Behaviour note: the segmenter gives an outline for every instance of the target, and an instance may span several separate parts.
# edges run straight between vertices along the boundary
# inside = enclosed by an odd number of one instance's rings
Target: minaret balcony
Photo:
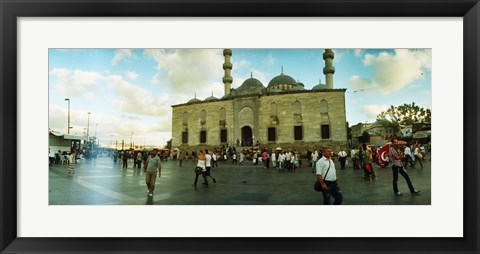
[[[327,66],[323,68],[323,73],[326,74],[334,74],[335,72],[335,67],[331,66]]]
[[[232,50],[230,49],[224,49],[223,51],[223,55],[226,56],[227,55],[232,56]]]
[[[328,59],[332,59],[334,58],[334,54],[333,51],[325,51],[323,54],[323,58],[324,60]]]
[[[223,77],[222,79],[223,83],[232,83],[233,82],[233,78],[231,77]]]
[[[233,67],[232,63],[224,63],[223,65],[223,69],[226,70],[227,69],[231,70]]]

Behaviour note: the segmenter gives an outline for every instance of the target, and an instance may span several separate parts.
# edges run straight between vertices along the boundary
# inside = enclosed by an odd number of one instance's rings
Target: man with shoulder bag
[[[316,166],[317,181],[320,185],[322,189],[322,193],[324,201],[324,205],[331,205],[330,200],[332,196],[335,200],[333,204],[338,205],[342,204],[343,200],[343,195],[338,185],[336,174],[335,164],[331,159],[332,155],[332,151],[330,147],[326,147],[323,153],[323,157],[317,161]]]

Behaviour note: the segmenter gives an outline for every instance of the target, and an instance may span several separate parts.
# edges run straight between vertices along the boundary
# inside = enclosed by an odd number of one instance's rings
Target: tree
[[[370,134],[366,131],[363,132],[361,137],[359,137],[359,142],[362,143],[369,143],[370,141]]]
[[[393,105],[385,111],[384,111],[377,116],[377,121],[388,121],[394,124],[401,125],[411,125],[415,123],[431,123],[431,110],[429,109],[422,108],[417,105],[413,102],[410,104],[405,104],[395,107]]]
[[[172,139],[171,139],[167,141],[167,143],[164,148],[171,150],[172,146]]]
[[[392,128],[393,132],[396,133],[400,131],[400,125],[398,123],[394,123],[388,120],[384,119],[378,119],[377,117],[376,123],[377,125],[382,126],[388,128],[388,127]]]
[[[348,120],[346,123],[347,131],[347,137],[349,140],[352,139],[352,129],[349,125],[349,124]]]

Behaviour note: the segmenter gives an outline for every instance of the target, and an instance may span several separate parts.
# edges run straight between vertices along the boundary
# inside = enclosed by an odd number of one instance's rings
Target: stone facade
[[[223,68],[225,72],[223,79],[225,86],[225,95],[220,99],[211,96],[203,101],[195,98],[186,103],[172,106],[172,147],[187,152],[231,146],[238,147],[237,152],[243,148],[251,147],[259,143],[259,147],[274,150],[279,146],[284,150],[298,151],[304,156],[308,150],[320,149],[326,146],[332,147],[333,151],[348,149],[345,102],[345,89],[333,89],[333,75],[335,71],[333,64],[334,52],[327,48],[323,56],[326,66],[323,71],[327,78],[327,84],[318,84],[310,90],[305,90],[305,86],[291,77],[283,73],[283,66],[280,74],[272,79],[266,88],[259,80],[252,77],[244,81],[241,86],[235,89],[231,89],[232,78],[231,73],[233,65],[230,61],[233,51],[229,49],[224,50],[225,61]]]
[[[238,98],[182,104],[172,106],[173,111],[172,130],[172,147],[189,151],[204,148],[210,149],[228,144],[236,146],[237,138],[240,142],[240,146],[248,146],[242,128],[250,127],[254,143],[259,140],[260,147],[266,147],[272,150],[279,146],[286,150],[296,150],[304,154],[309,149],[318,149],[325,146],[331,146],[336,152],[340,149],[347,149],[347,137],[345,103],[345,89],[327,89],[329,90],[303,91],[276,94],[247,96]],[[329,130],[329,138],[322,138],[321,125],[327,125]],[[295,140],[294,126],[301,126],[301,140]],[[322,101],[327,103],[328,113],[320,113],[320,105]],[[269,140],[268,132],[269,128],[275,128],[274,140]],[[226,130],[226,139],[222,143],[221,136],[221,130]],[[183,133],[188,133],[188,140],[182,140]],[[201,131],[205,132],[205,140],[201,140]],[[295,112],[295,104],[300,107],[300,112]],[[206,119],[201,119],[203,113]],[[221,115],[224,108],[224,116]]]

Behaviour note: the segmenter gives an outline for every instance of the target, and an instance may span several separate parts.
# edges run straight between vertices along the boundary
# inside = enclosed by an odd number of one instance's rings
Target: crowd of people
[[[349,155],[353,170],[363,170],[365,179],[374,180],[375,176],[374,162],[378,166],[385,167],[391,164],[392,170],[394,195],[399,196],[403,195],[398,191],[398,174],[404,178],[412,195],[419,195],[420,191],[415,189],[406,169],[409,165],[415,168],[417,163],[423,168],[423,164],[431,150],[430,144],[427,149],[424,145],[416,144],[409,145],[403,141],[393,139],[384,147],[369,146],[365,144],[351,149],[349,154],[344,150],[340,150],[335,156],[331,148],[316,149],[312,151],[308,150],[306,155],[313,174],[316,173],[316,182],[320,185],[319,189],[322,193],[324,204],[331,204],[330,198],[334,198],[334,205],[340,205],[343,200],[343,195],[337,183],[337,177],[335,165],[332,160],[337,157],[341,171],[345,169],[349,161]],[[280,148],[271,152],[265,148],[261,150],[257,149],[250,154],[243,151],[238,153],[233,149],[226,149],[222,151],[211,151],[207,149],[202,149],[198,152],[192,151],[191,156],[195,156],[192,160],[196,160],[195,174],[192,186],[197,189],[198,178],[202,175],[203,181],[202,185],[209,186],[209,177],[214,184],[218,181],[213,175],[212,169],[218,169],[219,161],[228,162],[230,158],[232,164],[245,164],[245,157],[251,158],[251,163],[255,165],[262,165],[264,169],[273,169],[282,172],[295,172],[302,164],[300,153],[293,151],[284,151]],[[150,151],[113,151],[112,156],[115,164],[119,158],[125,171],[128,167],[128,159],[134,159],[133,170],[143,168],[149,197],[153,196],[156,178],[161,176],[161,157],[157,148]],[[75,174],[75,163],[77,155],[74,151],[68,154],[63,154],[68,170],[68,174]],[[189,159],[188,153],[183,151],[177,151],[175,158],[181,167],[184,160]],[[385,162],[380,159],[382,150],[386,151]],[[58,152],[51,162],[58,163]]]

